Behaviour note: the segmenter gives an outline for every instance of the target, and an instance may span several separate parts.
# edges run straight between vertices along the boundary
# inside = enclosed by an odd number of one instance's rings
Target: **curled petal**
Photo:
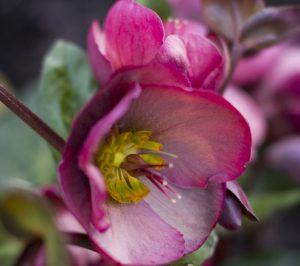
[[[251,220],[258,221],[258,219],[255,214],[245,193],[239,184],[235,181],[231,181],[226,183],[227,190],[238,200],[242,207],[243,213],[244,214]]]
[[[163,171],[170,181],[179,186],[188,187],[206,187],[209,181],[214,182],[224,182],[235,179],[244,171],[244,168],[250,157],[251,143],[250,131],[246,122],[236,109],[225,100],[219,96],[213,93],[205,91],[192,92],[173,87],[152,87],[143,90],[139,99],[132,106],[121,122],[124,130],[149,130],[153,132],[153,139],[163,144],[165,150],[178,156],[169,160],[175,167]]]
[[[93,139],[93,135],[89,136],[88,141],[82,150],[83,143],[87,138],[92,126],[96,124],[98,120],[106,116],[105,122],[107,127],[114,122],[109,119],[117,119],[119,112],[125,111],[128,102],[132,101],[137,95],[139,87],[134,85],[128,85],[119,84],[119,86],[109,90],[109,88],[99,91],[74,121],[71,134],[65,148],[63,155],[63,160],[59,168],[60,181],[64,199],[69,209],[80,222],[86,231],[90,232],[92,228],[102,231],[106,230],[108,225],[105,219],[105,212],[102,205],[106,197],[106,191],[104,182],[98,170],[87,162],[95,148],[95,143]],[[81,151],[81,156],[80,161],[82,170],[79,168],[79,163],[78,156]],[[114,109],[117,105],[119,108]],[[88,176],[82,171],[83,169]]]
[[[240,204],[233,195],[227,195],[225,202],[225,205],[220,218],[219,223],[224,227],[229,230],[236,230],[241,227],[242,223],[242,209]]]
[[[163,44],[164,32],[162,21],[156,13],[149,9],[131,0],[120,0],[113,6],[109,12],[105,22],[105,32],[107,44],[107,55],[111,62],[115,70],[123,66],[131,66],[144,65],[148,63],[153,59],[161,45]]]
[[[112,68],[111,64],[106,55],[106,43],[104,34],[101,30],[99,25],[97,21],[94,21],[91,26],[88,35],[88,55],[91,66],[95,76],[98,82],[103,85],[104,84],[108,81],[110,76],[112,73]]]

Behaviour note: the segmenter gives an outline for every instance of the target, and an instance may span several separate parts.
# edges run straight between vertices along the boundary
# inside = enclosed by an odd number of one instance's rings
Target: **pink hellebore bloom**
[[[214,43],[204,36],[206,30],[201,24],[190,21],[184,21],[176,19],[168,21],[164,24],[155,12],[138,4],[131,0],[119,0],[112,8],[109,12],[102,31],[97,21],[93,22],[88,35],[88,52],[93,71],[99,83],[103,85],[111,78],[111,75],[117,71],[127,71],[127,75],[133,78],[139,77],[143,84],[151,84],[178,85],[186,87],[215,89],[219,84],[216,80],[221,78],[223,68],[224,60],[219,49]]]
[[[272,66],[272,65],[276,64],[278,58],[284,49],[284,45],[277,45],[266,49],[252,56],[247,57],[241,60],[238,65],[235,71],[233,78],[233,83],[239,86],[246,87],[255,85],[259,84],[264,77]]]
[[[273,132],[275,132],[280,135],[297,132],[298,134],[300,131],[300,56],[300,47],[290,47],[282,52],[281,56],[277,58],[276,64],[273,64],[263,81],[258,96],[267,115],[271,122]]]
[[[107,63],[109,71],[116,71],[106,86],[97,92],[77,116],[63,154],[63,159],[59,168],[60,181],[64,199],[68,207],[82,225],[102,257],[116,265],[164,265],[177,260],[187,254],[196,250],[205,242],[221,215],[225,198],[225,182],[239,178],[250,158],[251,144],[250,130],[247,123],[237,110],[223,98],[210,91],[201,90],[195,91],[189,90],[192,76],[198,82],[208,75],[211,62],[210,52],[203,61],[203,72],[199,73],[186,67],[189,62],[184,41],[176,35],[170,35],[164,38],[164,30],[160,18],[152,11],[129,0],[121,0],[116,3],[109,13],[106,22],[103,34],[94,22],[89,36],[90,42],[90,58],[99,79],[106,82],[109,78],[96,67],[98,62],[103,66],[103,62]],[[93,28],[105,39],[105,54],[94,48],[99,47],[93,40]],[[205,45],[202,52],[206,54],[210,46]]]
[[[229,86],[226,90],[224,95],[225,99],[229,101],[244,117],[249,124],[251,132],[252,140],[252,159],[255,159],[256,151],[258,147],[262,144],[265,139],[267,131],[267,123],[265,115],[262,109],[258,103],[247,93],[240,89],[233,86]]]

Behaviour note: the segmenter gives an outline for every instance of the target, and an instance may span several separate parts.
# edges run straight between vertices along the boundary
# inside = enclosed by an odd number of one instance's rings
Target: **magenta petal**
[[[241,205],[234,196],[230,194],[226,196],[225,205],[222,212],[219,222],[223,227],[229,230],[236,230],[241,227],[242,223],[242,209]]]
[[[110,62],[107,58],[105,53],[106,47],[105,38],[104,34],[101,30],[97,21],[94,21],[91,26],[88,35],[88,55],[91,66],[95,76],[98,82],[103,85],[104,84],[108,81],[110,76],[112,73],[112,67]]]
[[[182,257],[184,253],[184,241],[182,235],[175,229],[163,220],[151,209],[145,201],[134,204],[125,205],[108,203],[106,207],[107,214],[110,220],[111,227],[103,233],[92,233],[91,237],[96,246],[105,252],[106,257],[110,258],[115,261],[123,264],[121,265],[163,265],[176,260]]]
[[[131,0],[120,0],[113,6],[109,12],[105,22],[105,30],[107,45],[107,54],[115,70],[123,66],[134,66],[147,64],[153,59],[161,45],[163,44],[164,35],[164,31],[162,22],[158,15],[150,9],[138,4]]]
[[[167,176],[169,180],[180,186],[189,187],[205,187],[209,181],[214,182],[224,182],[235,179],[244,171],[244,168],[250,157],[251,143],[250,131],[246,122],[236,109],[221,97],[213,93],[205,91],[185,91],[181,89],[173,87],[150,87],[152,88],[143,89],[138,101],[134,102],[129,111],[122,120],[122,124],[125,130],[151,130],[153,133],[153,138],[164,145],[164,150],[177,155],[177,158],[170,158],[170,162],[174,163],[174,168],[163,170],[163,173]]]
[[[176,17],[185,18],[191,18],[198,19],[200,18],[201,0],[167,0],[167,1],[172,8]]]
[[[164,27],[166,36],[170,35],[174,35],[183,36],[183,35],[192,33],[193,34],[198,34],[204,36],[206,35],[208,31],[206,27],[203,24],[189,20],[169,19],[168,20],[164,22]]]
[[[243,208],[243,213],[250,219],[256,221],[258,221],[258,219],[255,214],[245,193],[239,184],[235,181],[231,181],[226,183],[227,190],[232,193],[233,196],[239,201]]]
[[[173,186],[174,189],[181,195],[182,199],[177,199],[176,203],[169,201],[158,189],[152,188],[149,196],[145,200],[158,215],[169,224],[182,233],[185,241],[185,254],[195,251],[203,244],[215,226],[221,214],[225,196],[225,188],[223,184],[211,186],[206,189],[183,189]]]
[[[187,53],[189,60],[189,67],[188,69],[190,76],[191,81],[194,88],[200,88],[210,73],[221,66],[223,62],[223,58],[218,49],[213,43],[204,37],[199,35],[193,34],[185,35],[183,39],[186,45]]]

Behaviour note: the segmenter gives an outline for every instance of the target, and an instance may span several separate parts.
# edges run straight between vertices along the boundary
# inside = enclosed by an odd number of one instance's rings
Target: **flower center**
[[[104,178],[109,195],[116,201],[120,203],[132,203],[140,201],[146,197],[150,191],[148,187],[139,180],[139,177],[145,176],[169,199],[173,202],[176,202],[166,193],[165,188],[180,198],[180,195],[170,187],[164,177],[161,175],[160,170],[165,167],[172,167],[172,164],[168,164],[162,156],[175,156],[161,151],[163,145],[150,139],[152,132],[150,131],[138,131],[134,132],[113,133],[106,139],[104,144],[100,148],[96,155],[95,162],[99,168]]]

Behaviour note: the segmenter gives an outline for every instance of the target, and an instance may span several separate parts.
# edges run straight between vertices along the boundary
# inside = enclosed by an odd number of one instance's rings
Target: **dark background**
[[[96,18],[102,19],[110,6],[115,1],[111,0],[90,0],[86,1],[80,0],[0,0],[0,71],[6,75],[17,89],[24,87],[27,83],[38,77],[43,56],[56,39],[60,38],[72,41],[82,46],[85,46],[86,35],[90,22]],[[269,0],[267,4],[286,4],[299,3],[299,0]]]

